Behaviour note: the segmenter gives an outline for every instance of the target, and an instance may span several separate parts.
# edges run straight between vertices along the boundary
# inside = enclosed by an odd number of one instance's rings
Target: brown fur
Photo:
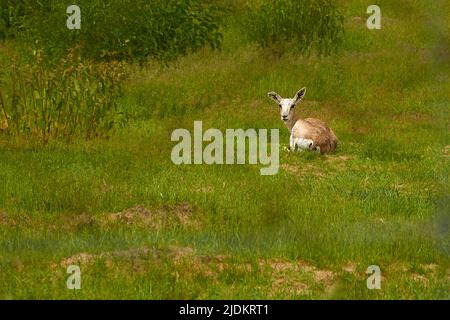
[[[332,152],[336,149],[338,142],[337,138],[333,131],[323,121],[313,118],[300,119],[296,114],[294,106],[298,104],[303,98],[307,89],[304,87],[298,91],[293,99],[283,99],[278,93],[271,91],[267,95],[279,105],[281,117],[291,134],[291,138],[295,140],[298,139],[303,139],[312,140],[312,144],[307,140],[309,150],[318,150],[322,153]],[[302,146],[303,149],[306,146]]]
[[[292,121],[293,125],[292,128],[289,128],[294,137],[298,138],[309,139],[313,140],[313,144],[312,149],[319,147],[321,153],[326,153],[334,151],[336,149],[338,142],[337,138],[333,131],[323,121],[313,118],[307,118],[303,120],[301,119],[296,119],[296,121]]]

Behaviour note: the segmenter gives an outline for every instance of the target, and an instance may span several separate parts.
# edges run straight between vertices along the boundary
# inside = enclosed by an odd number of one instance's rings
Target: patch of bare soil
[[[62,260],[60,264],[60,265],[65,267],[70,265],[79,264],[87,264],[91,262],[95,259],[97,259],[101,258],[101,254],[95,255],[97,254],[82,253],[78,253],[78,254]]]
[[[335,275],[332,271],[328,270],[319,269],[301,260],[294,261],[290,261],[279,259],[267,259],[259,261],[259,266],[264,270],[268,270],[271,276],[272,284],[272,294],[275,295],[278,293],[286,293],[290,295],[302,295],[309,294],[311,289],[308,283],[308,278],[312,278],[314,283],[323,285],[325,288],[325,292],[329,292],[333,286],[333,282]]]
[[[436,264],[421,264],[414,268],[406,263],[396,263],[389,265],[386,269],[386,273],[399,273],[404,274],[406,278],[417,282],[424,286],[428,286],[430,282],[436,280],[438,276],[438,270],[439,266]]]
[[[14,226],[17,224],[16,220],[11,218],[7,212],[0,210],[0,225],[3,225]]]
[[[131,208],[126,209],[120,212],[110,214],[105,218],[106,222],[116,222],[123,223],[129,225],[137,222],[141,222],[150,226],[157,228],[161,227],[162,221],[162,217],[157,215],[152,211],[142,206],[136,206]]]
[[[174,215],[178,222],[182,224],[187,226],[192,224],[192,217],[193,209],[190,204],[186,202],[178,205],[166,205],[162,207],[162,210],[166,213],[170,214],[171,213]]]
[[[12,215],[6,211],[1,209],[0,210],[0,225],[4,225],[10,227],[19,227],[25,225],[29,225],[31,220],[30,217],[24,214],[18,214]]]
[[[218,260],[214,258],[210,258],[196,255],[193,249],[189,247],[176,247],[174,246],[162,249],[144,247],[113,251],[103,252],[97,254],[81,253],[72,256],[52,264],[53,269],[60,267],[65,268],[70,265],[88,266],[98,261],[103,261],[107,267],[113,267],[116,263],[121,263],[122,267],[129,267],[132,272],[137,274],[147,272],[155,262],[160,264],[168,262],[172,267],[172,272],[178,277],[180,276],[193,278],[200,275],[204,277],[211,278],[211,281],[216,281],[219,273],[224,271],[217,267]]]
[[[176,205],[164,205],[157,209],[149,209],[142,206],[138,206],[127,209],[117,213],[110,214],[103,218],[103,223],[123,223],[127,225],[133,225],[137,224],[144,225],[151,228],[157,229],[161,229],[169,226],[178,225],[189,227],[198,228],[200,227],[200,223],[193,218],[193,207],[188,203],[183,203]]]
[[[424,264],[420,266],[422,267],[425,271],[429,272],[434,273],[437,271],[438,267],[438,265],[436,264]]]
[[[352,262],[349,262],[343,266],[342,269],[345,272],[351,273],[355,273],[356,271],[356,264]]]
[[[428,286],[429,284],[429,279],[423,275],[422,275],[415,273],[411,275],[411,279],[422,284],[424,286]]]
[[[137,248],[133,248],[124,250],[110,251],[96,254],[84,253],[79,253],[63,260],[58,264],[64,267],[74,264],[89,264],[102,259],[108,260],[115,259],[120,259],[127,260],[132,262],[136,260],[145,259],[158,259],[169,258],[176,263],[187,257],[193,256],[194,252],[192,248],[188,247],[170,247],[166,249],[159,249],[144,247]]]
[[[140,273],[149,269],[149,261],[169,261],[173,266],[173,273],[179,276],[194,278],[199,275],[209,278],[211,282],[217,282],[220,274],[231,270],[235,272],[252,273],[256,267],[258,272],[262,273],[270,279],[268,290],[272,296],[283,295],[307,295],[311,293],[311,284],[316,288],[318,283],[325,288],[325,292],[329,292],[333,285],[335,274],[331,271],[317,268],[303,261],[291,261],[280,259],[260,259],[256,265],[246,262],[236,262],[227,256],[198,256],[191,247],[175,247],[160,249],[144,247],[98,253],[99,254],[79,253],[62,260],[53,266],[65,268],[70,265],[89,265],[99,260],[103,260],[107,266],[112,265],[114,260],[124,261],[131,265],[133,272]]]
[[[290,296],[297,295],[306,295],[311,294],[311,290],[310,290],[309,286],[300,280],[289,277],[279,277],[272,282],[272,296],[274,296],[278,293],[282,293],[286,294]]]

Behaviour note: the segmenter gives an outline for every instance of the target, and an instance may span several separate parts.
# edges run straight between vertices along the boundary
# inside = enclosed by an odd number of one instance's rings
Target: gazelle
[[[292,99],[287,98],[283,98],[275,92],[269,92],[268,96],[274,100],[279,105],[281,118],[287,127],[291,134],[290,136],[289,151],[294,151],[298,149],[299,151],[308,150],[316,151],[322,153],[332,152],[336,149],[338,141],[334,133],[325,123],[320,120],[313,118],[300,119],[295,112],[295,107],[303,98],[305,96],[306,88],[301,88]]]

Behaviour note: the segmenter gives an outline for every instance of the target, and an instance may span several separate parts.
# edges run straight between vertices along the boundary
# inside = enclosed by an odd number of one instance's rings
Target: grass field
[[[339,52],[327,57],[301,56],[292,51],[282,55],[272,49],[263,49],[241,36],[239,17],[229,19],[223,30],[224,41],[222,50],[204,49],[181,58],[165,67],[155,63],[129,67],[132,73],[120,102],[130,113],[131,121],[108,138],[66,143],[54,140],[45,146],[32,141],[12,140],[0,134],[0,298],[67,299],[115,298],[128,299],[450,299],[450,291],[449,124],[450,81],[449,4],[443,1],[379,1],[382,17],[382,30],[368,30],[365,26],[367,1],[340,1],[345,15],[345,44]],[[169,140],[175,128],[192,129],[194,120],[203,120],[203,128],[280,128],[280,144],[288,145],[289,133],[280,120],[278,109],[265,95],[271,89],[290,97],[302,86],[308,87],[306,97],[297,111],[301,116],[321,118],[334,130],[340,141],[337,151],[329,155],[280,152],[280,171],[274,176],[260,176],[260,165],[173,165],[170,154],[175,143]],[[68,290],[66,267],[72,264],[81,266],[82,290]],[[369,290],[366,286],[368,265],[378,265],[382,271],[381,290]],[[233,1],[234,10],[239,10],[242,1]]]

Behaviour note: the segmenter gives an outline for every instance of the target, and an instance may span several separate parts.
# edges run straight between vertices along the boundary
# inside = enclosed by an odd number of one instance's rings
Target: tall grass
[[[125,119],[119,111],[116,101],[121,93],[121,85],[125,75],[122,64],[117,62],[99,63],[92,63],[81,60],[73,51],[61,59],[56,67],[50,69],[46,66],[44,52],[36,51],[34,63],[24,63],[17,59],[12,63],[4,80],[0,84],[0,98],[1,118],[3,118],[4,128],[8,134],[17,136],[28,135],[38,136],[45,144],[49,139],[61,137],[70,141],[75,135],[87,139],[97,136],[107,135],[117,124]]]
[[[257,41],[262,47],[277,47],[283,50],[289,45],[294,47],[298,51],[304,53],[309,53],[312,49],[316,49],[320,53],[327,53],[337,48],[341,44],[343,33],[343,16],[334,2],[329,0],[305,0],[301,1],[295,0],[264,0],[259,3],[252,2],[249,6],[249,13],[244,21],[244,25],[248,33],[250,39]]]

